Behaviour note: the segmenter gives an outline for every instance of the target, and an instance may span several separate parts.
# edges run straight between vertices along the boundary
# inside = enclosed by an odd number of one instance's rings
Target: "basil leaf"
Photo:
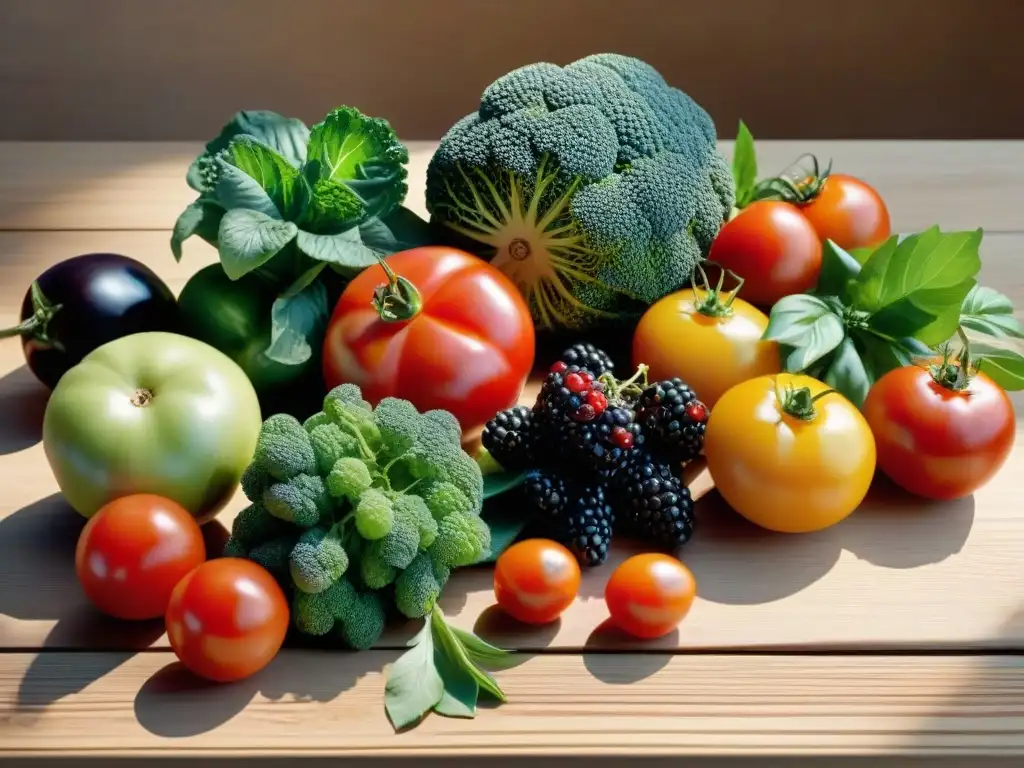
[[[748,205],[755,189],[757,178],[757,161],[753,137],[745,123],[740,119],[734,147],[732,166],[732,174],[734,179],[736,206],[740,208]]]
[[[329,311],[326,288],[321,282],[313,282],[295,295],[277,298],[271,307],[271,340],[265,353],[268,358],[284,365],[296,365],[304,363],[312,357],[314,346],[320,345],[329,317]]]
[[[985,335],[1001,338],[1005,337],[1024,338],[1024,325],[1015,317],[1013,305],[1009,298],[993,289],[976,285],[967,296],[960,311],[960,323],[963,327]]]
[[[235,209],[226,212],[220,223],[218,234],[220,259],[225,272],[230,279],[236,280],[267,262],[290,243],[295,237],[298,230],[295,224],[277,219],[255,210]]]
[[[970,346],[972,358],[978,370],[982,371],[1006,391],[1019,391],[1024,390],[1024,356],[1015,350],[985,344],[975,343]]]
[[[842,340],[845,332],[843,321],[821,298],[804,294],[786,296],[774,305],[763,338],[767,340],[773,340],[792,347],[786,358],[786,369],[791,372],[802,371],[837,347]]]
[[[446,646],[446,638],[437,636],[434,647],[434,664],[443,681],[444,689],[441,698],[433,708],[436,713],[444,716],[470,719],[476,716],[479,686],[475,678],[463,667],[459,665]]]
[[[224,209],[214,203],[197,200],[186,207],[176,220],[170,240],[171,251],[176,261],[180,261],[182,257],[182,243],[193,235],[199,235],[203,240],[216,247],[218,243],[218,233],[221,220],[225,213]]]
[[[926,344],[933,346],[946,342],[956,333],[961,324],[961,309],[963,301],[977,285],[974,279],[970,278],[960,285],[948,289],[949,295],[935,301],[934,306],[938,306],[940,301],[945,304],[945,309],[938,313],[932,321],[922,328],[914,332],[902,334],[911,336]]]
[[[900,240],[896,235],[874,252],[861,269],[852,293],[854,307],[872,314],[872,326],[892,336],[916,335],[940,318],[945,318],[950,306],[961,306],[981,265],[979,249],[983,231],[942,233],[936,226],[921,233]],[[937,332],[933,326],[929,335],[934,336]]]
[[[285,218],[294,218],[298,197],[299,171],[283,157],[272,149],[249,136],[238,136],[231,141],[223,157],[227,162],[243,171],[257,182],[268,195]]]
[[[528,475],[527,471],[517,472],[502,472],[484,474],[483,497],[485,500],[499,495],[515,488],[525,483]]]
[[[218,157],[217,162],[219,170],[213,193],[214,198],[225,210],[246,209],[259,212],[270,218],[282,219],[281,212],[267,192],[258,181],[241,169]]]
[[[507,701],[507,697],[494,679],[475,664],[464,647],[445,620],[440,610],[435,607],[430,616],[430,622],[436,634],[445,644],[446,649],[454,661],[472,675],[482,690],[488,693],[501,702]]]
[[[298,231],[297,244],[300,250],[312,259],[328,263],[339,273],[348,276],[353,276],[367,267],[378,263],[377,252],[363,244],[358,228],[353,228],[334,235],[319,235],[302,230]]]
[[[392,664],[388,670],[385,686],[385,709],[395,729],[400,730],[417,722],[439,703],[444,693],[444,682],[435,665],[434,642],[432,623],[429,618],[410,643],[411,648]]]
[[[861,269],[861,265],[845,250],[831,240],[826,240],[823,249],[821,270],[815,292],[818,295],[846,298],[851,281],[855,280]]]
[[[836,349],[825,375],[824,381],[860,408],[873,382],[873,379],[860,355],[852,338],[846,336]]]
[[[451,632],[460,642],[471,660],[478,665],[493,668],[505,668],[516,663],[516,654],[508,650],[496,647],[480,638],[476,635],[454,626],[449,625]]]

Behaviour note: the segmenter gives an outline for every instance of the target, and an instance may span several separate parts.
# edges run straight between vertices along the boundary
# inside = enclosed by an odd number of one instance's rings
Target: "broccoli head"
[[[374,419],[372,410],[366,401],[362,399],[361,392],[357,386],[346,383],[334,388],[325,396],[323,410],[338,427],[355,438],[359,444],[362,456],[366,459],[372,458],[380,447],[380,433]]]
[[[372,485],[372,476],[367,464],[361,459],[353,457],[343,457],[337,461],[327,476],[326,484],[328,491],[334,498],[356,501],[362,493]]]
[[[489,553],[491,543],[490,530],[486,523],[477,515],[452,512],[443,517],[438,523],[438,536],[429,551],[432,559],[440,565],[450,568],[475,564]]]
[[[247,557],[251,560],[276,576],[281,577],[286,577],[289,571],[289,559],[297,539],[297,535],[292,531],[270,540],[257,545],[250,550]]]
[[[322,478],[314,474],[299,474],[284,482],[274,484],[264,492],[262,501],[267,510],[274,516],[303,528],[309,528],[317,524],[322,517],[331,516],[333,503]]]
[[[339,460],[345,457],[361,457],[361,451],[357,438],[351,434],[344,431],[334,422],[314,427],[309,433],[320,474],[327,475]]]
[[[293,623],[300,632],[314,636],[322,636],[331,632],[335,627],[336,623],[354,601],[356,593],[350,582],[343,578],[322,592],[312,593],[296,591],[292,599],[291,613]]]
[[[623,323],[634,319],[647,306],[686,283],[734,206],[734,188],[729,166],[717,150],[715,125],[706,111],[683,92],[667,84],[654,68],[633,57],[598,53],[562,67],[547,63],[530,64],[504,75],[485,89],[478,111],[458,121],[443,138],[428,167],[426,200],[432,219],[448,228],[464,246],[477,250],[512,279],[527,300],[539,327],[579,329],[597,323]]]
[[[274,414],[267,418],[262,425],[254,453],[253,463],[257,468],[278,481],[286,481],[300,474],[313,474],[318,467],[309,435],[298,420],[288,414]]]
[[[384,606],[377,594],[353,591],[338,616],[338,621],[342,638],[349,647],[355,650],[364,650],[370,648],[380,637],[385,627],[386,617]]]
[[[437,524],[425,500],[419,495],[402,494],[393,500],[393,508],[396,519],[404,518],[414,522],[419,536],[418,548],[427,549],[437,537]]]
[[[418,553],[421,539],[419,518],[408,515],[409,505],[396,506],[393,502],[392,506],[394,513],[393,524],[388,534],[373,544],[376,552],[382,562],[394,568],[402,569],[408,566]]]
[[[426,504],[434,520],[438,521],[451,513],[470,514],[474,512],[473,504],[459,488],[450,482],[437,482],[429,486],[424,495]]]
[[[240,480],[240,484],[244,494],[249,501],[254,502],[260,502],[263,494],[266,489],[276,481],[275,478],[264,471],[253,462],[245,469]]]
[[[405,456],[405,460],[412,474],[417,478],[437,480],[452,483],[468,498],[476,510],[481,509],[483,498],[483,478],[480,466],[461,446],[462,433],[457,419],[447,411],[431,410],[421,416],[421,427],[415,441]]]
[[[299,590],[309,593],[323,592],[336,582],[347,570],[349,563],[348,555],[339,537],[337,527],[316,526],[305,531],[299,538],[290,554],[289,569],[293,582]]]
[[[386,397],[381,400],[374,410],[374,419],[380,430],[383,450],[392,458],[401,456],[412,447],[420,430],[421,422],[421,415],[412,403],[406,400],[390,397]]]
[[[239,511],[232,522],[231,531],[229,541],[234,552],[246,552],[257,545],[275,538],[285,532],[286,526],[281,520],[270,514],[262,503],[253,503]]]
[[[392,529],[394,518],[392,502],[384,492],[374,488],[369,488],[360,495],[355,512],[355,522],[357,530],[362,537],[371,541],[384,538]]]
[[[433,608],[448,577],[448,570],[440,564],[435,565],[430,555],[424,552],[419,554],[406,569],[399,574],[395,584],[395,603],[401,613],[411,619],[423,617]]]
[[[380,541],[374,541],[362,550],[360,561],[360,575],[365,586],[371,590],[383,589],[394,581],[398,573],[397,569],[383,560],[381,556]]]

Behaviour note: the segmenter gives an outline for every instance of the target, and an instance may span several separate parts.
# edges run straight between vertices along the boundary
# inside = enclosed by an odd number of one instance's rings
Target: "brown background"
[[[314,121],[332,107],[345,102],[390,119],[404,139],[434,139],[476,104],[482,87],[515,66],[541,60],[565,63],[591,52],[614,51],[643,57],[710,110],[724,139],[734,135],[737,118],[743,117],[758,137],[855,138],[1016,138],[1024,135],[1024,0],[446,0],[0,0],[0,139],[173,140],[207,138],[238,108],[270,108]]]

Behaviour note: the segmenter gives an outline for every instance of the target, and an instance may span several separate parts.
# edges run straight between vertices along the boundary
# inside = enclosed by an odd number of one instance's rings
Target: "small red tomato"
[[[890,237],[891,231],[889,213],[883,200],[876,190],[862,180],[844,174],[830,174],[821,183],[820,189],[808,201],[799,204],[799,210],[809,221],[822,241],[830,239],[842,248],[848,250],[879,245]]]
[[[77,576],[87,597],[101,611],[114,617],[127,620],[153,619],[164,615],[173,589],[182,578],[206,559],[203,537],[195,518],[178,503],[156,495],[138,494],[119,498],[103,506],[86,524],[77,542],[75,562]]]
[[[688,613],[696,593],[696,582],[691,572],[677,559],[663,554],[652,553],[633,556],[621,563],[614,571],[606,584],[605,597],[612,623],[628,634],[644,639],[661,637],[672,631]]]
[[[528,539],[515,544],[499,556],[494,570],[494,590],[499,607],[514,618],[527,624],[544,624],[555,620],[575,600],[581,580],[580,566],[570,551],[562,545],[546,539]]]
[[[166,614],[166,627],[172,649],[184,666],[201,677],[218,682],[239,680],[258,672],[272,660],[283,644],[289,623],[289,607],[282,589],[267,571],[251,561],[237,558],[221,558],[204,563],[189,574],[174,589]]]
[[[441,247],[422,247],[396,253],[383,260],[390,274],[380,267],[368,267],[350,282],[337,303],[328,327],[323,348],[323,376],[328,389],[349,381],[359,386],[365,399],[374,404],[389,396],[410,400],[421,412],[441,408],[454,414],[467,434],[483,426],[495,413],[516,404],[533,365],[535,350],[534,327],[527,304],[512,281],[490,263],[459,250]]]
[[[796,206],[782,201],[764,200],[751,204],[723,226],[712,243],[708,259],[744,279],[739,295],[749,303],[768,308],[785,296],[808,292],[816,285],[821,270],[822,246],[818,233]]]
[[[1005,391],[982,372],[971,374],[964,388],[956,389],[956,365],[939,363],[929,368],[914,366],[901,367],[886,373],[871,387],[862,409],[875,437],[878,467],[894,482],[910,492],[923,497],[942,500],[967,496],[988,482],[1002,467],[1014,445],[1016,424],[1013,406]]]

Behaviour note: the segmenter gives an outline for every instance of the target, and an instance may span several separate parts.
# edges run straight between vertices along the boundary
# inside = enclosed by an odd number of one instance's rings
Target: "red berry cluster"
[[[599,417],[608,408],[608,399],[604,392],[604,385],[594,377],[592,373],[586,370],[567,374],[563,380],[564,387],[580,399],[580,405],[568,414],[576,422],[589,422]],[[558,361],[549,369],[553,373],[562,374],[570,367],[563,361]]]

